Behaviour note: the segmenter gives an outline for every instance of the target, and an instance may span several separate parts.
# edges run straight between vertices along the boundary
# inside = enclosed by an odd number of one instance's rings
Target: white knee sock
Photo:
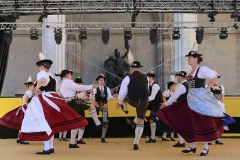
[[[169,133],[171,134],[171,138],[174,138],[174,132]]]
[[[135,134],[135,138],[133,144],[139,144],[139,141],[141,137],[143,132],[144,126],[143,124],[138,124],[136,125]]]
[[[107,128],[109,127],[105,126],[103,127],[102,128],[102,138],[105,138],[107,130]]]
[[[155,139],[156,125],[155,121],[154,123],[152,123],[150,124],[151,132],[151,139]]]
[[[52,149],[54,148],[54,144],[53,146],[54,140],[54,134],[49,140],[49,148]]]
[[[89,112],[95,123],[95,125],[100,125],[100,122],[97,115],[95,107],[93,110],[89,111]]]
[[[73,129],[75,130],[71,130],[71,135],[70,144],[75,144],[75,140],[78,130],[79,129]]]
[[[81,127],[83,128],[78,129],[78,142],[81,138],[82,140],[83,133],[84,135],[85,127]]]
[[[63,132],[59,132],[59,138],[62,138]]]
[[[184,143],[184,141],[182,137],[178,134],[177,134],[179,139],[179,143],[182,144]]]
[[[103,118],[103,122],[106,122],[107,121],[108,109],[109,108],[103,108],[102,110]]]
[[[219,137],[216,141],[221,141]]]
[[[66,130],[64,133],[63,131],[63,138],[66,138],[67,132]]]
[[[49,139],[48,141],[44,141],[44,151],[48,151],[50,149],[49,144]]]
[[[203,151],[203,153],[207,153],[208,147],[208,142],[204,142],[204,145],[202,153]],[[205,149],[207,150],[204,150]]]
[[[163,132],[163,134],[162,138],[166,138],[167,132]]]
[[[190,148],[187,148],[190,150],[191,147],[193,149],[196,148],[196,145],[194,141],[193,143],[190,143]]]

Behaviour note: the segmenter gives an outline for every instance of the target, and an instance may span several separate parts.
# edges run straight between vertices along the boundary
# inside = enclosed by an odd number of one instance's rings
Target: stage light
[[[127,40],[131,40],[132,38],[131,29],[129,28],[130,29],[125,28],[124,33],[124,39]]]
[[[173,30],[172,39],[175,40],[179,40],[181,36],[180,37],[180,32],[178,27],[177,29],[175,29]]]
[[[150,29],[149,35],[150,37],[151,44],[155,44],[157,41],[157,29]]]
[[[214,16],[218,14],[218,12],[217,11],[213,11],[209,13],[208,16],[210,19],[211,17],[210,22],[215,22],[215,20]]]
[[[48,17],[48,15],[47,11],[43,11],[43,12],[40,16],[38,20],[38,22],[44,22],[43,19]]]
[[[222,40],[224,40],[228,38],[228,34],[227,31],[228,33],[227,28],[222,28],[221,32],[220,30],[219,38]]]
[[[81,29],[80,32],[79,36],[79,40],[87,40],[87,33],[85,29]]]
[[[204,28],[202,27],[198,27],[196,31],[196,40],[198,44],[201,44],[204,38]]]
[[[30,39],[33,40],[38,40],[38,32],[35,27],[33,30],[33,27],[30,31]]]
[[[103,29],[102,32],[102,40],[104,44],[108,44],[109,38],[109,29]]]
[[[12,41],[12,31],[10,29],[6,29],[5,31],[4,29],[4,39],[6,43],[6,44],[10,45]]]
[[[61,44],[62,38],[62,33],[61,28],[55,28],[54,33],[55,33],[54,36],[56,43],[57,44],[59,44],[57,45]]]

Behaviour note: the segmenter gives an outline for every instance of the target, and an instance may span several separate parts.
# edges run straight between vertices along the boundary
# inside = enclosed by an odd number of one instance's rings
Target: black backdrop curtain
[[[6,73],[8,61],[9,53],[9,46],[11,45],[6,44],[5,40],[4,39],[4,30],[0,30],[0,96],[3,88],[4,82],[4,81]],[[5,22],[5,18],[4,20],[1,16],[0,19],[0,23],[3,22]]]

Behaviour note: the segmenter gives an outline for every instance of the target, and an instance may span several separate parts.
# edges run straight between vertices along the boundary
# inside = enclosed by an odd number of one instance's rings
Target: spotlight
[[[151,44],[155,44],[157,40],[157,29],[150,29],[149,35],[150,37]]]
[[[202,27],[198,27],[196,31],[196,40],[198,44],[201,44],[203,40],[204,36],[204,28]]]
[[[87,33],[85,29],[81,29],[80,32],[79,36],[79,40],[87,40]]]
[[[239,14],[239,13],[236,9],[231,15],[232,20],[233,19],[238,18]]]
[[[10,45],[12,41],[12,31],[10,29],[6,29],[5,31],[4,29],[4,39],[6,43],[6,44]]]
[[[213,11],[209,13],[208,16],[210,19],[211,17],[210,22],[215,22],[215,20],[214,16],[218,14],[218,11]]]
[[[56,43],[57,44],[59,44],[57,45],[61,44],[62,38],[62,33],[61,28],[55,28],[54,33],[55,33],[54,36]]]
[[[175,40],[179,40],[180,38],[180,33],[179,28],[174,30],[173,29],[172,39]]]
[[[37,32],[36,28],[32,29],[30,31],[30,39],[33,40],[38,40],[38,30]]]
[[[109,38],[109,29],[103,29],[102,32],[102,40],[104,44],[108,44]]]
[[[130,29],[125,28],[124,33],[124,40],[126,41],[127,40],[131,40],[132,38],[131,29],[129,28]]]
[[[227,28],[222,28],[221,32],[220,30],[219,38],[223,40],[227,39],[228,38],[228,34],[227,31],[228,33]]]
[[[44,10],[43,14],[41,14],[38,20],[38,22],[43,22],[43,19],[48,17],[48,13],[45,11]]]

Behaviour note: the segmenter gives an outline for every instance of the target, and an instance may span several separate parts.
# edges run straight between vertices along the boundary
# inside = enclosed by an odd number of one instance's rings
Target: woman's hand
[[[162,109],[166,107],[164,103],[163,102],[159,109]]]

